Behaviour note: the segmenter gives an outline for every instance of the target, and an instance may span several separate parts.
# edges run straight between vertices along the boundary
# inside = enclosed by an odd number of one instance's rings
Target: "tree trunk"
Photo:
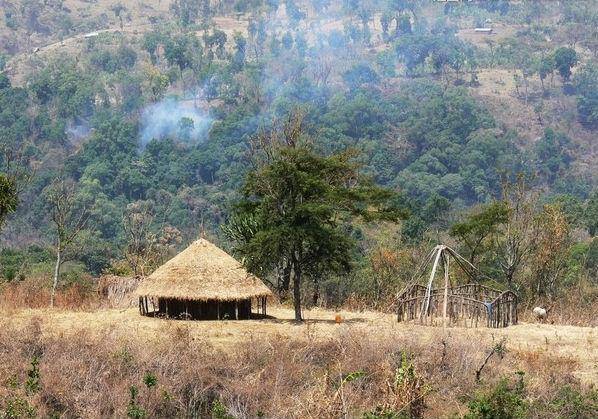
[[[319,282],[317,278],[314,278],[313,280],[314,292],[313,290],[312,300],[312,304],[313,306],[317,306],[319,301],[320,293],[319,286]]]
[[[54,307],[55,295],[57,286],[60,272],[60,268],[62,263],[62,250],[60,245],[59,244],[57,251],[57,255],[55,267],[54,272],[52,289],[51,294],[50,307]]]
[[[514,268],[513,270],[510,266],[507,270],[506,274],[506,278],[508,289],[512,291],[513,290],[513,286]]]
[[[301,306],[301,288],[300,290],[301,282],[301,274],[302,276],[301,267],[299,262],[294,256],[293,265],[294,276],[293,279],[293,295],[295,315],[295,321],[303,321],[302,317]]]
[[[284,263],[282,268],[279,273],[278,284],[278,291],[280,300],[283,301],[287,299],[290,286],[291,272],[292,267],[291,263]]]

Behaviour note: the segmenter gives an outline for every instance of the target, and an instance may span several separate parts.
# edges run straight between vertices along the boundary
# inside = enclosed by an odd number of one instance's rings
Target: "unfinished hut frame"
[[[485,326],[494,328],[505,327],[516,324],[518,320],[517,311],[518,297],[513,291],[502,291],[477,283],[482,275],[474,266],[452,249],[444,245],[437,245],[425,260],[411,283],[399,294],[397,312],[399,322],[406,321],[418,321],[422,324],[437,325],[440,321],[444,327],[451,325],[459,325],[471,327]],[[469,282],[463,285],[453,285],[450,273],[450,262],[452,258],[468,278]],[[425,286],[417,283],[423,273],[432,265],[429,278]],[[435,286],[435,279],[441,265],[443,269],[443,282],[441,286]]]

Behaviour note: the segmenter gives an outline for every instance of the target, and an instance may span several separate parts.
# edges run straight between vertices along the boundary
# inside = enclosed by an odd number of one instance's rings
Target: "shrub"
[[[527,411],[529,406],[524,396],[524,389],[523,374],[519,372],[519,378],[516,383],[512,383],[506,378],[501,379],[496,386],[488,392],[481,392],[475,395],[468,403],[469,412],[463,417],[466,419],[509,419],[526,418]]]
[[[22,398],[18,397],[12,397],[7,400],[5,407],[3,411],[0,416],[7,419],[12,419],[33,418],[37,417],[36,411],[34,407],[30,405],[28,401]]]
[[[586,393],[574,388],[570,385],[564,385],[558,392],[555,398],[545,404],[539,403],[533,406],[537,410],[533,416],[542,417],[553,417],[587,419],[598,417],[598,390],[592,389]]]
[[[137,400],[138,392],[138,388],[134,385],[130,387],[130,399],[129,404],[127,408],[127,417],[134,419],[142,419],[147,417],[147,412],[139,405]]]

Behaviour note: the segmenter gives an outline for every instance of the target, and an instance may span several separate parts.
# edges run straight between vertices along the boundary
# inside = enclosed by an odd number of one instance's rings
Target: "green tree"
[[[588,231],[591,236],[598,236],[598,191],[595,191],[587,202],[584,214],[585,223]]]
[[[475,265],[476,260],[491,244],[491,239],[498,231],[500,225],[506,223],[508,219],[508,207],[502,202],[495,202],[484,206],[469,215],[464,221],[454,224],[450,229],[450,234],[458,240],[467,250],[470,263]]]
[[[174,0],[170,6],[170,10],[177,18],[182,26],[187,26],[194,23],[197,19],[199,15],[201,5],[199,1],[195,0]]]
[[[182,117],[178,123],[178,133],[181,140],[186,141],[191,141],[195,127],[193,119],[188,117]]]
[[[282,126],[258,137],[259,151],[255,157],[256,167],[247,177],[241,192],[243,196],[236,206],[235,216],[237,220],[254,219],[255,230],[242,240],[236,240],[236,251],[242,255],[249,270],[260,275],[268,275],[282,265],[289,265],[293,283],[293,295],[296,321],[301,321],[301,288],[304,277],[312,279],[316,283],[323,274],[345,272],[350,270],[354,243],[343,229],[343,224],[358,216],[366,220],[383,219],[396,221],[400,215],[399,211],[389,204],[394,193],[373,185],[359,175],[354,153],[348,152],[326,156],[318,155],[305,136],[301,116],[293,115]]]
[[[118,4],[112,6],[110,9],[115,15],[119,20],[121,30],[123,30],[124,26],[123,15],[127,10],[127,9],[122,3],[118,3]]]
[[[555,67],[554,58],[553,56],[548,56],[541,58],[537,65],[538,66],[537,70],[541,83],[543,92],[545,88],[544,81],[547,77],[553,73]]]
[[[553,58],[554,56],[555,67],[558,71],[564,81],[569,81],[571,74],[571,69],[578,63],[578,58],[575,50],[571,48],[567,47],[559,47],[554,53]]]
[[[537,170],[541,174],[551,183],[555,182],[564,170],[568,169],[573,159],[571,155],[572,142],[570,138],[563,133],[555,131],[550,128],[546,128],[543,136],[534,146],[537,159]]]
[[[576,72],[574,79],[575,88],[578,95],[577,100],[577,108],[580,121],[587,127],[594,129],[598,128],[598,65],[594,62],[589,62],[580,71]]]
[[[7,176],[6,174],[0,173],[0,231],[1,231],[7,217],[16,210],[18,203],[18,195],[17,188],[14,181]]]

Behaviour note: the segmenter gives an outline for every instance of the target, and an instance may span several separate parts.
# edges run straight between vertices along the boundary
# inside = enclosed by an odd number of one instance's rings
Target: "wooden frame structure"
[[[485,286],[476,282],[482,275],[474,266],[452,249],[444,245],[438,245],[433,249],[416,274],[413,281],[399,294],[397,312],[398,322],[418,320],[420,323],[436,325],[440,320],[444,328],[449,325],[460,325],[474,327],[481,325],[498,328],[516,324],[518,319],[517,312],[518,297],[513,291],[502,291]],[[452,286],[450,273],[450,262],[452,258],[469,279],[468,284]],[[432,264],[430,275],[426,286],[417,283],[420,273],[425,273],[430,264]],[[441,264],[444,272],[442,286],[434,286],[435,278]]]

